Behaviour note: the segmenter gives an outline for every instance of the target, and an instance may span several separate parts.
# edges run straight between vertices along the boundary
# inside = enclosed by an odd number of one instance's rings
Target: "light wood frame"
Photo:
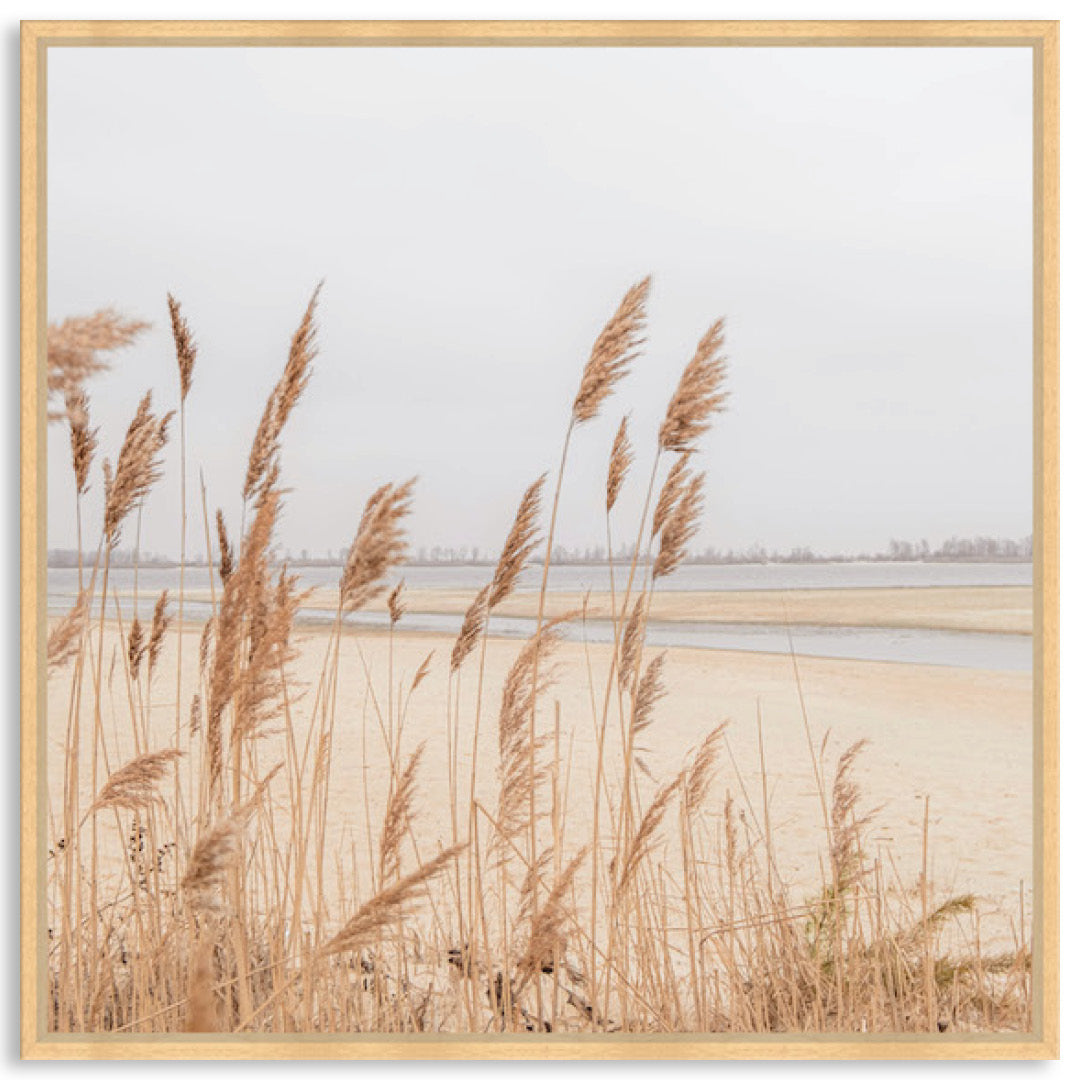
[[[22,130],[21,188],[22,282],[21,640],[22,988],[21,1042],[23,1057],[56,1059],[533,1058],[1020,1059],[1057,1057],[1059,1033],[1059,495],[1059,24],[1047,21],[435,22],[188,22],[23,22],[21,42]],[[1034,850],[1037,883],[1034,935],[1035,1022],[1032,1034],[922,1037],[820,1036],[379,1036],[53,1036],[44,1031],[43,926],[39,915],[43,885],[42,814],[44,741],[41,726],[45,671],[45,351],[46,299],[45,220],[45,95],[48,49],[105,45],[115,46],[536,47],[714,46],[719,47],[956,47],[1005,46],[1031,49],[1033,86],[1034,454],[1035,600]]]

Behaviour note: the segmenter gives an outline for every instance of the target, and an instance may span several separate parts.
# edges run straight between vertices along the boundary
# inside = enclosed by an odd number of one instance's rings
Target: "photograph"
[[[1055,1057],[1056,1051],[1057,411],[1056,24],[599,24],[23,23],[23,1055],[41,1057],[710,1057]]]

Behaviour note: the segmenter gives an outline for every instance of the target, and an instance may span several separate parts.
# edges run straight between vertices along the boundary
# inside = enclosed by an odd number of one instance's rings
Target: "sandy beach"
[[[649,770],[661,783],[676,772],[689,752],[717,723],[728,722],[713,800],[716,814],[729,790],[743,808],[746,837],[753,841],[764,818],[762,756],[778,865],[796,894],[817,882],[826,841],[810,743],[816,753],[828,735],[821,772],[830,784],[838,754],[857,740],[869,740],[855,773],[867,810],[877,808],[871,831],[875,850],[867,851],[914,888],[921,868],[924,803],[929,796],[930,874],[938,897],[972,891],[982,899],[991,926],[995,911],[1014,912],[1022,882],[1026,892],[1032,884],[1032,682],[1029,674],[690,649],[667,650],[664,697],[641,741]],[[386,709],[390,636],[385,633],[347,630],[342,640],[332,772],[331,828],[344,864],[368,865],[368,825],[377,831],[387,788],[381,725]],[[424,742],[415,841],[426,852],[451,842],[448,805],[447,692],[451,638],[396,633],[392,639],[395,707],[399,711],[417,668],[431,654],[430,673],[406,702],[403,745],[407,751]],[[568,843],[585,842],[591,813],[597,718],[600,714],[610,649],[573,641],[572,631],[559,649],[556,685],[544,701],[538,723],[553,733],[557,708],[561,752],[571,763],[559,782],[572,792]],[[488,644],[480,717],[477,793],[482,806],[493,808],[497,781],[497,719],[503,679],[522,643],[492,638]],[[131,704],[116,656],[116,635],[107,630],[105,661],[111,768],[131,756]],[[296,701],[294,722],[303,735],[330,638],[327,628],[303,628],[291,673],[307,693]],[[175,635],[170,635],[157,672],[149,743],[154,747],[173,744]],[[57,791],[62,768],[62,729],[68,706],[69,679],[56,676],[49,681],[50,782]],[[461,683],[459,777],[467,776],[476,706],[476,658],[466,665]],[[184,725],[197,683],[198,626],[185,629]],[[280,732],[260,741],[260,764],[280,760]],[[998,921],[995,934],[1007,945],[1007,922]]]
[[[1032,634],[1032,589],[1027,586],[988,586],[976,587],[870,588],[714,591],[659,591],[653,594],[650,611],[651,622],[707,622],[926,629]],[[462,615],[475,597],[475,591],[426,588],[408,591],[408,609],[417,614]],[[581,610],[587,602],[590,618],[611,617],[608,597],[567,591],[552,591],[547,594],[545,610],[553,616]],[[536,592],[521,591],[508,598],[498,609],[501,615],[525,617],[535,615]],[[322,588],[313,590],[303,604],[307,609],[336,611],[337,591]],[[210,602],[210,590],[196,588],[188,591],[189,599]],[[383,611],[385,606],[378,600],[364,610]]]
[[[752,834],[762,817],[758,714],[779,866],[796,889],[816,879],[826,841],[802,706],[816,751],[828,733],[824,778],[830,783],[838,754],[861,738],[869,741],[856,773],[868,810],[879,807],[872,832],[883,861],[895,861],[903,879],[914,885],[921,867],[924,800],[930,798],[931,878],[943,893],[972,891],[994,904],[1014,905],[1021,881],[1031,884],[1032,756],[1032,689],[1030,676],[925,666],[799,658],[795,667],[788,657],[675,648],[666,652],[665,681],[668,691],[642,741],[651,773],[661,782],[679,770],[686,756],[715,725],[726,720],[729,757],[721,761],[716,796],[717,811],[727,791],[745,798],[758,820],[747,823]],[[567,641],[559,652],[558,684],[549,699],[544,722],[550,731],[558,702],[562,745],[574,747],[570,784],[591,795],[594,757],[593,700],[600,711],[608,652]],[[415,692],[406,729],[410,745],[428,739],[425,787],[431,794],[428,828],[446,842],[438,792],[444,783],[444,704],[450,640],[436,641],[425,635],[395,640],[395,663],[406,682],[431,649],[435,650],[430,678]],[[480,800],[494,796],[495,724],[503,677],[521,644],[493,639],[489,643],[480,744]],[[372,670],[384,671],[387,644],[383,637],[355,633],[342,653],[345,692],[357,737],[366,686],[363,659]],[[338,780],[343,794],[355,798],[360,774],[343,765]],[[465,678],[463,700],[474,701],[474,678]],[[304,665],[307,678],[315,676],[309,658]],[[310,641],[318,655],[321,634]]]

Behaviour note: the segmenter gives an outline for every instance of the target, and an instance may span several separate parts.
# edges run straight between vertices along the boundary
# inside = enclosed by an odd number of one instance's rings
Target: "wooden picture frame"
[[[933,22],[824,22],[33,22],[22,23],[22,206],[22,360],[21,564],[22,778],[22,1055],[34,1059],[234,1059],[667,1058],[1025,1059],[1054,1057],[1058,1054],[1059,516],[1058,500],[1059,250],[1058,23],[1037,21]],[[1033,1030],[1025,1034],[912,1036],[862,1035],[563,1035],[512,1034],[434,1036],[192,1035],[61,1035],[47,1031],[46,928],[43,916],[46,830],[43,793],[46,615],[44,506],[46,407],[46,94],[50,53],[71,48],[164,46],[282,48],[292,45],[364,49],[405,47],[680,48],[826,47],[839,49],[1008,47],[1030,51],[1033,93],[1034,440],[1035,746],[1035,861],[1038,868],[1032,956]]]

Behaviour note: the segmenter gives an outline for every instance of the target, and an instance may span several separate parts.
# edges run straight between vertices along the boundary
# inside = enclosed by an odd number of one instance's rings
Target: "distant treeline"
[[[799,547],[783,552],[756,545],[743,549],[719,549],[712,545],[689,556],[685,561],[690,564],[723,565],[785,563],[794,564],[860,562],[907,562],[1032,561],[1034,539],[1030,535],[1019,540],[988,537],[952,537],[933,549],[927,541],[891,540],[886,551],[855,554],[818,553],[807,547]],[[491,565],[495,558],[476,547],[436,547],[421,547],[410,556],[409,566]],[[552,563],[561,565],[602,564],[609,560],[604,547],[573,548],[557,545],[553,548]],[[298,555],[290,551],[278,552],[278,560],[291,566],[334,567],[342,565],[349,549],[343,548],[336,553],[328,550],[324,556],[313,555],[305,548]],[[49,549],[48,567],[71,568],[78,566],[78,552],[72,549]],[[141,553],[138,559],[140,567],[169,568],[179,565],[175,560],[154,554]],[[116,550],[110,558],[113,568],[132,567],[136,562],[133,550]],[[629,563],[632,557],[631,547],[625,545],[614,554],[615,563]],[[206,559],[188,559],[188,566],[207,566]],[[93,560],[84,555],[84,566]]]
[[[79,552],[74,549],[49,549],[47,555],[47,566],[54,568],[76,568],[79,564]],[[137,561],[140,568],[172,568],[179,565],[175,559],[163,557],[156,554],[141,552]],[[113,569],[133,567],[136,563],[135,551],[126,549],[117,549],[110,554],[110,565]],[[94,561],[94,551],[83,553],[82,561],[85,569],[92,569]],[[206,560],[187,559],[186,566],[206,565]]]
[[[797,547],[785,552],[767,549],[762,545],[754,545],[748,548],[723,550],[711,546],[690,555],[685,561],[692,564],[721,565],[784,563],[897,562],[1030,561],[1033,557],[1033,538],[1028,536],[1019,540],[987,537],[950,538],[935,549],[924,539],[919,541],[891,540],[886,551],[854,554],[820,553],[808,547]],[[553,552],[553,562],[566,564],[607,562],[607,554],[602,548],[570,549],[557,545]],[[617,562],[628,562],[632,554],[628,548],[619,551],[615,557]]]

